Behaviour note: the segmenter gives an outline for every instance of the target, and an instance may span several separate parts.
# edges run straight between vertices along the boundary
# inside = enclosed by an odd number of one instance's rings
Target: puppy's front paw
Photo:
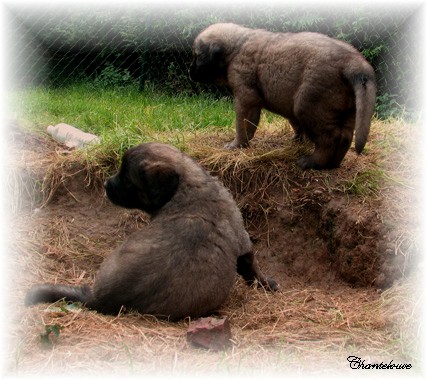
[[[327,161],[324,160],[320,163],[316,158],[315,160],[314,155],[309,155],[311,156],[304,156],[300,157],[297,161],[297,165],[303,170],[309,169],[322,170],[326,169],[326,170],[338,168],[340,164],[335,161],[331,160]]]
[[[311,156],[301,156],[297,161],[297,165],[303,170],[315,168],[311,158]]]
[[[226,144],[225,144],[224,148],[228,150],[233,150],[242,148],[246,148],[250,145],[247,143],[241,143],[235,140],[233,140],[233,141]]]

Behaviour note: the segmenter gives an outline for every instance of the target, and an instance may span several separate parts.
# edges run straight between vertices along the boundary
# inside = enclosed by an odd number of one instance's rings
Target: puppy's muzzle
[[[108,198],[112,201],[114,202],[115,197],[116,199],[115,182],[115,177],[111,177],[104,182],[104,189]]]

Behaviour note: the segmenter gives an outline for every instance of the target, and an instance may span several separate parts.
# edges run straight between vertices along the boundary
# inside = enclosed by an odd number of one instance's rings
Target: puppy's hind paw
[[[266,279],[267,283],[267,289],[271,291],[278,291],[280,288],[279,284],[273,279],[272,278],[268,278]]]
[[[273,292],[278,291],[280,288],[279,284],[273,279],[269,277],[265,277],[262,281],[258,283],[259,287],[262,287],[267,290]]]

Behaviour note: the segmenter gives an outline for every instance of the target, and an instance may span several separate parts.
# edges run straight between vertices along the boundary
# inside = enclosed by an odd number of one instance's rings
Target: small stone
[[[228,317],[220,318],[206,317],[208,318],[201,318],[191,322],[187,331],[187,340],[195,346],[207,349],[211,349],[217,351],[223,350],[230,346],[231,342],[231,329]]]

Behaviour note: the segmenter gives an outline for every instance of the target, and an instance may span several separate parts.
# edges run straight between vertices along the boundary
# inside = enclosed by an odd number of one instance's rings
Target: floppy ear
[[[210,44],[209,51],[210,60],[212,61],[216,61],[221,58],[221,57],[223,53],[223,48],[218,43],[214,42],[213,42]]]
[[[146,195],[147,193],[150,208],[154,210],[158,210],[172,198],[176,191],[179,183],[179,175],[172,165],[160,162],[146,165],[139,167],[140,177],[144,184]]]

